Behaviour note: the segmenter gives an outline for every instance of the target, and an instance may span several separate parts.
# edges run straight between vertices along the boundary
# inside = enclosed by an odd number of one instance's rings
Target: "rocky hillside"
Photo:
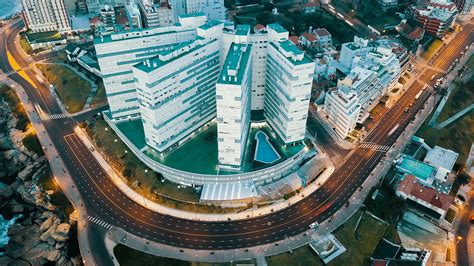
[[[28,150],[21,141],[25,134],[23,131],[16,129],[18,121],[7,102],[3,101],[0,94],[0,182],[6,184],[0,191],[0,212],[6,220],[15,217],[19,217],[16,223],[9,228],[8,233],[10,239],[9,244],[0,251],[4,252],[4,256],[0,257],[0,265],[42,265],[54,262],[59,265],[81,265],[81,259],[78,253],[76,233],[77,217],[77,211],[67,216],[63,208],[57,207],[51,204],[50,196],[54,191],[42,189],[37,180],[49,172],[49,167],[46,158]]]

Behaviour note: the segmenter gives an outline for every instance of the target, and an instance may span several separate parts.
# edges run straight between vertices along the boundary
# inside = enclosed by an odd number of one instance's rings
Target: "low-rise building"
[[[314,34],[310,32],[304,32],[299,38],[299,43],[304,46],[308,47],[312,47],[318,44],[318,42],[315,34]]]
[[[313,31],[313,34],[316,36],[317,42],[320,46],[324,48],[333,46],[332,45],[332,37],[330,33],[324,28],[318,28]]]
[[[426,249],[420,248],[407,248],[401,245],[393,243],[388,240],[384,238],[380,242],[370,258],[372,266],[393,265],[412,265],[425,266],[428,262],[431,255],[431,251]]]
[[[410,206],[417,210],[429,215],[437,219],[442,219],[446,214],[453,200],[453,196],[443,193],[437,191],[436,189],[422,185],[414,175],[406,175],[397,187],[396,191],[396,195],[406,200]]]
[[[453,23],[458,13],[456,6],[457,5],[449,0],[432,0],[426,3],[421,3],[417,5],[412,5],[407,8],[407,15],[412,19],[416,21],[427,33],[435,36],[440,38],[444,36],[449,29]]]
[[[313,13],[319,10],[321,5],[319,1],[317,0],[315,1],[310,1],[303,4],[303,13],[308,14]]]
[[[332,55],[326,54],[321,58],[316,58],[315,61],[315,69],[313,79],[317,81],[323,79],[332,80],[336,78],[336,67],[335,63],[336,61],[335,59]]]
[[[386,11],[393,8],[397,8],[398,4],[398,0],[379,0],[380,7],[381,7],[383,11]]]

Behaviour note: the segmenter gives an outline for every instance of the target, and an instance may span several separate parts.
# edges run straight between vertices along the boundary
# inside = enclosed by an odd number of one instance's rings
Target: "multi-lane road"
[[[321,222],[327,219],[342,207],[361,185],[386,152],[363,148],[356,148],[346,160],[338,166],[334,173],[322,187],[299,202],[285,209],[268,215],[239,221],[211,222],[196,221],[177,218],[150,211],[128,198],[116,187],[88,149],[74,133],[73,128],[77,125],[75,119],[68,118],[43,121],[44,125],[65,163],[84,199],[89,215],[109,224],[120,227],[133,234],[146,239],[173,246],[186,248],[212,250],[241,248],[274,242],[306,231],[311,223],[315,221]],[[0,68],[6,73],[10,73],[9,77],[24,86],[31,100],[39,105],[44,112],[59,114],[61,110],[49,91],[48,87],[39,81],[33,71],[28,69],[28,63],[12,42],[23,26],[20,21],[8,27],[0,36],[0,41],[5,44],[0,49]],[[416,95],[424,86],[424,82],[431,83],[430,77],[437,72],[427,69],[419,80],[423,82],[415,82],[395,106],[388,111],[378,124],[366,138],[365,141],[386,147],[390,147],[432,94],[430,90],[425,90],[419,99],[412,105],[406,114],[405,109],[410,106]],[[472,42],[471,27],[465,27],[464,31],[445,49],[435,61],[435,66],[446,70],[462,48]],[[11,53],[21,67],[26,69],[26,73],[36,85],[33,86],[13,71],[7,59],[7,51]]]

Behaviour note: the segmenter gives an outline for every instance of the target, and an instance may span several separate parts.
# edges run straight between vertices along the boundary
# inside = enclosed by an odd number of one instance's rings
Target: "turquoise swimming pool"
[[[256,147],[255,151],[254,160],[262,163],[269,164],[273,163],[279,160],[281,157],[276,150],[271,144],[269,140],[269,137],[262,131],[258,131],[255,136],[256,143]]]

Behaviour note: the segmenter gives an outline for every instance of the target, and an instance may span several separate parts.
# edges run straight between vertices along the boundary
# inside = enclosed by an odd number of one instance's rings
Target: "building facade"
[[[139,0],[138,3],[143,20],[144,24],[144,27],[148,28],[152,27],[165,26],[170,26],[174,24],[173,11],[167,3],[159,4],[155,4],[150,0]]]
[[[360,106],[358,97],[356,92],[347,87],[343,87],[341,88],[333,88],[329,89],[326,95],[324,106],[324,113],[330,125],[334,132],[339,138],[344,139],[354,129],[359,118],[360,110]]]
[[[149,29],[142,29],[133,31],[116,33],[106,36],[96,37],[94,40],[95,46],[110,109],[111,114],[113,119],[125,119],[140,115],[139,104],[132,69],[135,64],[141,63],[145,60],[157,55],[161,51],[173,49],[175,44],[191,40],[196,36],[196,28],[206,23],[206,16],[195,16],[193,17],[181,18],[179,25]]]
[[[213,119],[216,115],[215,86],[219,71],[219,43],[217,39],[210,40],[198,37],[192,40],[175,45],[172,49],[159,52],[157,56],[146,60],[133,68],[133,75],[136,80],[138,101],[140,105],[140,111],[147,145],[161,153],[176,144]]]
[[[65,4],[64,0],[22,0],[23,11],[22,12],[26,26],[29,29],[33,32],[37,32],[56,31],[63,32],[70,31],[71,29],[69,18]]]
[[[276,133],[279,139],[286,145],[301,142],[305,136],[309,102],[311,91],[315,63],[311,60],[288,39],[288,32],[280,24],[269,24],[267,27],[269,39],[266,76],[266,84],[264,108],[264,114],[268,123]]]
[[[218,136],[218,159],[220,164],[224,166],[230,166],[236,168],[240,168],[247,141],[250,124],[252,73],[252,51],[251,53],[252,45],[247,43],[232,43],[223,65],[216,87],[217,122]]]
[[[440,38],[444,36],[449,29],[453,23],[458,13],[456,6],[457,5],[449,0],[432,0],[427,3],[418,5],[412,5],[407,8],[407,15],[418,23],[427,33],[435,36]]]

